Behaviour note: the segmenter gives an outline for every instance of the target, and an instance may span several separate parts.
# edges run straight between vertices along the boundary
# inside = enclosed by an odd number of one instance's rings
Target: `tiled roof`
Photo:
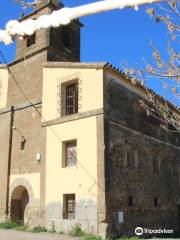
[[[180,107],[174,104],[173,104],[169,101],[155,92],[151,89],[144,85],[139,81],[137,81],[136,84],[138,86],[145,91],[147,91],[153,94],[159,99],[164,102],[168,103],[168,105],[175,109],[179,112],[180,112]],[[125,74],[125,73],[120,70],[112,65],[113,64],[108,63],[104,66],[107,68],[112,70],[116,72],[122,76],[123,76],[125,80],[126,80],[132,84],[131,78],[128,78]]]
[[[131,84],[133,85],[133,84],[130,78],[127,77],[124,72],[123,72],[119,69],[115,67],[111,64],[107,62],[48,62],[44,63],[45,68],[46,67],[72,67],[77,68],[75,67],[86,68],[103,68],[111,70],[119,74],[120,75],[127,81]],[[180,108],[161,96],[159,95],[151,89],[146,86],[145,86],[139,81],[137,81],[136,84],[139,87],[144,91],[149,91],[149,92],[154,94],[157,98],[164,102],[168,103],[168,105],[180,112]]]
[[[8,67],[7,66],[6,64],[0,64],[0,69],[4,69]]]

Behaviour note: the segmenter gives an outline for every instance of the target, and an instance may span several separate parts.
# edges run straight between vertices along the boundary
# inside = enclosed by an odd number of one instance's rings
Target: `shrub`
[[[102,240],[101,237],[97,236],[96,236],[92,234],[87,233],[82,230],[80,225],[75,225],[73,228],[73,232],[72,230],[71,234],[76,237],[81,237],[82,240]]]
[[[16,227],[20,226],[20,224],[11,222],[9,221],[1,223],[0,224],[0,229],[14,229]]]
[[[77,224],[77,225],[74,226],[72,231],[72,235],[78,237],[84,236],[85,234],[85,233],[81,228],[81,226]]]
[[[28,225],[24,225],[13,222],[8,221],[6,222],[0,223],[0,229],[12,229],[20,231],[27,231],[28,227]]]
[[[45,227],[37,226],[38,227],[34,227],[31,231],[31,232],[36,233],[43,232],[47,232],[47,229]]]

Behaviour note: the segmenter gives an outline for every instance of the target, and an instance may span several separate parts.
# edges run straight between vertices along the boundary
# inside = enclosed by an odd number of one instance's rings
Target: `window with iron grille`
[[[77,165],[77,141],[75,140],[71,141],[65,142],[63,144],[63,154],[62,158],[63,162],[63,167],[73,167]]]
[[[64,194],[63,197],[63,219],[75,219],[75,194]]]
[[[35,44],[36,38],[36,33],[35,33],[32,35],[27,37],[27,47],[29,47]]]
[[[78,81],[74,81],[68,84],[63,84],[62,89],[62,105],[61,103],[62,109],[62,115],[69,115],[73,114],[78,113]]]

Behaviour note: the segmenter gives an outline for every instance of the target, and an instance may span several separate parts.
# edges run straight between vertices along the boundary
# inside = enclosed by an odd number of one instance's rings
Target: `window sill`
[[[64,219],[64,218],[61,220],[66,221],[75,221],[77,219],[73,218],[75,219]]]
[[[72,167],[62,167],[62,169],[77,169],[78,167],[79,166],[76,166]]]

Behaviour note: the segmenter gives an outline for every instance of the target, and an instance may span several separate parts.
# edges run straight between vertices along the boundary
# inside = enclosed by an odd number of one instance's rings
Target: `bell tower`
[[[43,52],[46,53],[46,61],[63,61],[61,62],[70,61],[68,62],[80,61],[80,30],[82,26],[78,19],[73,21],[69,25],[65,26],[61,26],[57,28],[42,29],[37,31],[37,32],[30,36],[28,36],[23,40],[17,40],[16,51],[16,60],[25,59]],[[36,19],[41,16],[45,14],[51,14],[52,11],[58,10],[64,7],[62,3],[57,0],[40,0],[36,5],[35,10],[27,15],[23,16],[19,21],[24,21],[28,19]]]

